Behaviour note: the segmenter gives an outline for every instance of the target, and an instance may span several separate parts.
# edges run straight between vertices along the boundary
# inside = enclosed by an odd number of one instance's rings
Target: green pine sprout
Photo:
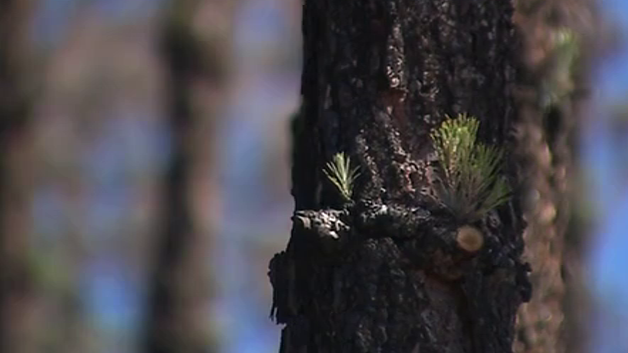
[[[353,191],[354,182],[359,177],[358,166],[352,169],[350,165],[350,158],[346,156],[343,152],[341,152],[334,155],[331,161],[326,164],[327,168],[323,170],[328,179],[334,184],[342,196],[346,201],[350,201]]]
[[[432,132],[431,136],[435,150],[440,162],[440,166],[437,170],[439,181],[435,186],[436,195],[441,203],[453,212],[452,213],[461,219],[472,221],[482,218],[488,211],[508,201],[510,197],[510,189],[506,180],[499,172],[502,155],[501,151],[495,147],[487,146],[476,141],[479,124],[478,119],[462,114],[456,119],[449,118],[438,128]]]

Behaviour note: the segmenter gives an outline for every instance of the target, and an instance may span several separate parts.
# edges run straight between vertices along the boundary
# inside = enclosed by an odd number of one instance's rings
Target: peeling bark
[[[524,221],[520,207],[519,166],[514,156],[515,142],[512,133],[517,116],[512,93],[518,73],[516,53],[519,43],[512,20],[513,10],[510,1],[392,0],[345,2],[305,0],[303,16],[304,64],[302,80],[303,108],[294,124],[293,192],[296,208],[288,248],[271,259],[269,276],[274,289],[273,315],[283,327],[280,352],[471,352],[484,353],[512,351],[515,317],[519,305],[531,297],[527,263],[522,263]],[[512,201],[473,225],[483,233],[483,245],[478,252],[467,252],[457,241],[458,229],[466,225],[433,201],[431,168],[437,163],[428,134],[446,118],[465,112],[480,119],[480,141],[501,147],[507,156],[503,170],[515,189]],[[361,170],[352,201],[346,205],[321,171],[336,152],[346,152]]]

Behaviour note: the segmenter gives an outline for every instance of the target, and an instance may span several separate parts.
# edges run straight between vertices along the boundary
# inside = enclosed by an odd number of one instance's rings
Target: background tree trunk
[[[31,351],[32,340],[28,339],[32,292],[32,278],[29,265],[28,230],[32,184],[32,152],[31,123],[32,99],[31,82],[28,76],[30,19],[33,2],[26,0],[11,0],[0,2],[0,314],[0,351],[22,353]]]
[[[522,306],[518,314],[516,352],[538,353],[553,352],[585,352],[588,330],[585,326],[587,313],[587,298],[582,267],[582,252],[585,246],[586,226],[576,213],[583,207],[585,192],[575,193],[578,189],[577,144],[582,117],[579,112],[584,111],[590,62],[599,50],[592,44],[600,34],[594,32],[599,23],[594,0],[556,0],[539,2],[518,0],[516,21],[525,40],[524,62],[527,74],[521,89],[520,102],[519,144],[527,175],[525,217],[529,224],[523,236],[527,247],[523,258],[531,263],[532,271],[531,279],[534,291],[530,302]],[[572,35],[576,46],[575,61],[565,60],[568,54],[560,37],[566,34]],[[575,222],[579,222],[581,226],[574,227]]]
[[[214,352],[217,348],[207,311],[212,287],[208,270],[212,227],[211,204],[216,196],[212,186],[214,182],[212,137],[218,109],[225,98],[225,75],[229,51],[227,37],[230,25],[230,5],[228,0],[212,0],[206,1],[181,0],[173,2],[167,14],[160,44],[167,76],[166,85],[169,104],[168,112],[172,134],[171,157],[164,186],[162,233],[157,240],[157,248],[147,322],[146,352]]]
[[[373,0],[369,2],[305,1],[303,16],[304,66],[302,82],[303,108],[294,124],[293,187],[296,208],[291,238],[286,250],[276,255],[270,263],[270,278],[274,288],[273,316],[283,325],[281,352],[509,352],[515,336],[514,323],[518,306],[531,295],[526,266],[520,259],[523,249],[522,233],[525,226],[519,204],[518,166],[512,157],[515,143],[511,135],[517,116],[512,93],[516,82],[518,41],[512,20],[513,9],[510,1]],[[463,251],[456,242],[456,230],[465,224],[433,204],[429,195],[433,179],[430,168],[435,162],[429,135],[447,116],[466,112],[480,119],[480,140],[503,148],[507,155],[504,168],[516,191],[511,203],[473,225],[483,230],[484,248],[474,254]],[[336,190],[321,171],[336,152],[346,152],[360,169],[352,203],[343,208]]]

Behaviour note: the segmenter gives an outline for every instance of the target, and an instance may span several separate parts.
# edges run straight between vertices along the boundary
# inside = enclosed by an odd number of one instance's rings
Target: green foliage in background
[[[358,168],[359,167],[351,168],[350,162],[350,158],[346,156],[343,152],[341,152],[334,155],[331,161],[327,163],[326,168],[324,172],[330,181],[334,184],[345,201],[350,201],[352,196],[354,183],[359,175]]]
[[[546,109],[559,104],[575,90],[575,73],[577,70],[580,54],[580,42],[575,32],[568,28],[560,28],[552,33],[553,43],[550,68],[541,85],[541,104],[542,108]]]
[[[479,124],[478,119],[465,115],[459,115],[455,120],[448,117],[445,122],[431,133],[432,142],[440,162],[440,167],[436,169],[439,179],[435,186],[436,195],[441,203],[449,209],[457,218],[468,221],[473,221],[481,218],[490,210],[508,201],[510,194],[510,189],[504,177],[499,174],[502,157],[501,151],[495,147],[487,146],[477,141],[477,135]]]

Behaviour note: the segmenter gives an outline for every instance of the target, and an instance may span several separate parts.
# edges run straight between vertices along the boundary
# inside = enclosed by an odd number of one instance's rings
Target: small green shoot
[[[508,201],[510,194],[510,189],[504,177],[499,175],[502,153],[496,148],[476,142],[479,125],[478,119],[462,114],[456,119],[449,118],[438,128],[431,133],[433,144],[440,162],[440,168],[436,168],[439,181],[435,186],[435,190],[440,202],[449,209],[460,219],[472,221],[482,218],[486,212]]]
[[[326,175],[329,179],[336,187],[341,195],[346,201],[350,201],[353,191],[354,182],[359,177],[358,167],[351,168],[350,159],[342,152],[333,155],[332,161],[328,162],[326,166],[327,168],[323,170]]]

